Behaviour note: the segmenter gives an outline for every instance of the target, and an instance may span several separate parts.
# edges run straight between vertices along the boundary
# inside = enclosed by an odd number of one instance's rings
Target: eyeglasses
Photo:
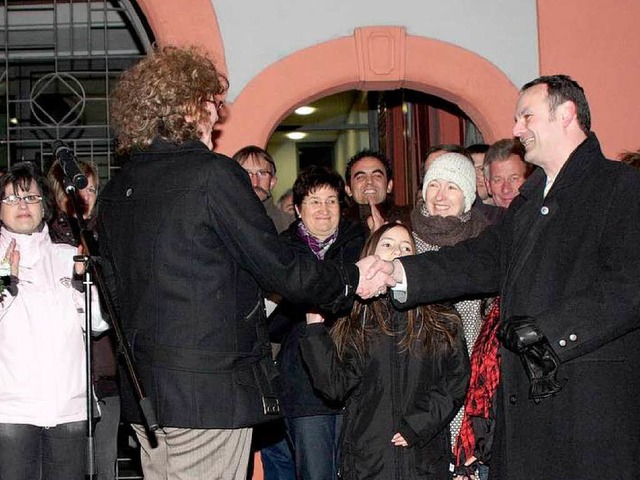
[[[338,199],[334,197],[335,198],[329,198],[323,201],[319,199],[313,198],[309,200],[300,202],[307,205],[311,208],[314,209],[320,208],[322,205],[326,205],[328,207],[336,207],[339,203]]]
[[[19,201],[23,201],[27,204],[36,204],[42,201],[42,196],[33,194],[22,197],[17,195],[11,194],[2,199],[2,202],[8,205],[17,205],[21,202]]]
[[[254,171],[246,170],[246,171],[251,178],[256,177],[259,179],[264,179],[268,178],[272,176],[272,172],[263,170]]]

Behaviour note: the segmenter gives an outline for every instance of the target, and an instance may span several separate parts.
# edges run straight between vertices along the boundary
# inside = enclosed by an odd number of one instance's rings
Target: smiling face
[[[549,101],[546,84],[538,84],[521,93],[517,105],[515,118],[516,122],[512,134],[519,139],[525,149],[525,161],[544,168],[554,163],[557,155],[556,150],[558,145],[563,143],[562,133],[563,125],[555,111],[551,112],[549,106]]]
[[[526,165],[518,155],[512,154],[507,159],[493,161],[489,167],[489,177],[485,183],[496,205],[504,208],[508,208],[511,202],[519,193],[519,189],[526,179]]]
[[[387,178],[385,166],[379,159],[372,157],[364,157],[354,163],[351,169],[350,179],[347,179],[349,185],[345,187],[346,193],[354,199],[357,204],[368,204],[370,198],[375,205],[385,202],[388,193],[392,191],[393,182]]]
[[[415,252],[414,243],[410,234],[406,228],[401,226],[397,226],[390,229],[383,233],[375,249],[374,254],[386,261],[391,261],[397,258],[409,255],[413,255]]]
[[[299,207],[296,207],[296,212],[307,229],[313,236],[320,240],[324,240],[331,235],[337,230],[340,218],[340,213],[339,196],[337,191],[329,186],[325,185],[310,192],[304,197]]]
[[[433,179],[426,185],[425,196],[425,201],[427,209],[430,215],[444,217],[461,215],[464,211],[465,205],[465,198],[463,192],[455,183],[441,179]]]
[[[21,199],[16,205],[9,205],[4,202],[0,203],[0,220],[7,229],[15,233],[28,234],[34,233],[39,227],[43,220],[44,213],[42,200],[32,204],[27,203]],[[5,188],[3,198],[7,198],[11,195],[16,195],[23,198],[32,195],[41,196],[42,194],[36,182],[32,181],[28,190],[26,191],[19,187],[14,192],[14,184],[8,184]]]

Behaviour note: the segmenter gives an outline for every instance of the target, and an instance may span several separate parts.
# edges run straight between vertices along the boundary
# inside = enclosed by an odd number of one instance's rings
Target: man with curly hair
[[[136,400],[125,382],[122,402],[124,418],[133,424],[141,444],[141,455],[145,479],[245,479],[253,425],[273,419],[278,412],[274,370],[267,333],[262,291],[274,291],[295,302],[308,302],[331,311],[347,305],[356,291],[367,297],[380,291],[383,283],[394,283],[387,275],[366,282],[356,266],[314,261],[284,247],[253,188],[247,172],[234,160],[212,152],[212,134],[228,83],[209,58],[195,50],[167,47],[148,56],[123,75],[114,93],[112,116],[121,151],[129,157],[124,166],[105,188],[100,200],[100,238],[107,279],[143,384],[155,410],[161,429],[154,433],[158,444],[154,448],[146,435]]]

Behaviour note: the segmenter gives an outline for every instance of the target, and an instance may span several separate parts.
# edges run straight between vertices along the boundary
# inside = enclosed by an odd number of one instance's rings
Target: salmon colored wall
[[[517,89],[499,69],[486,60],[473,53],[448,43],[410,35],[402,27],[368,27],[356,29],[353,36],[336,39],[296,52],[271,65],[254,78],[240,93],[231,106],[216,149],[229,155],[248,144],[265,145],[279,122],[296,107],[322,97],[345,90],[378,90],[408,88],[436,95],[459,105],[477,125],[489,143],[510,134]]]
[[[637,83],[640,78],[640,36],[637,32],[640,15],[640,3],[636,0],[596,1],[574,0],[538,0],[540,65],[542,75],[565,73],[571,75],[585,90],[592,112],[592,128],[598,136],[606,155],[610,158],[616,157],[622,150],[635,150],[640,148],[640,90]]]
[[[200,46],[215,60],[216,64],[223,72],[227,71],[224,49],[216,15],[210,0],[190,0],[183,2],[177,2],[173,0],[136,0],[139,6],[144,14],[159,46],[173,45],[178,46]]]

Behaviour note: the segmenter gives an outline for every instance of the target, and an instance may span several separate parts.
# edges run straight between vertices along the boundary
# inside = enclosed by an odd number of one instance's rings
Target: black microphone
[[[60,162],[65,178],[78,189],[83,189],[88,186],[88,181],[86,175],[82,173],[73,151],[60,140],[57,140],[53,143],[52,148],[54,157]]]

